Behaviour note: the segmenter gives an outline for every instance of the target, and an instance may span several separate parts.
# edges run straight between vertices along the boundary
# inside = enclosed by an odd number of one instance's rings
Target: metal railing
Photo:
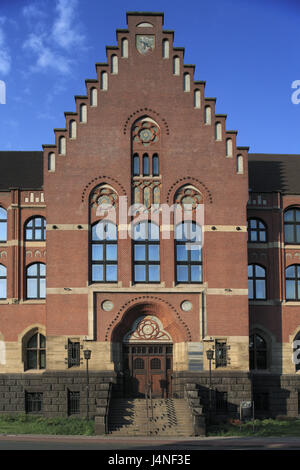
[[[153,421],[153,408],[152,389],[152,384],[151,382],[147,382],[145,386],[146,409],[147,417],[147,434],[150,435],[151,431],[151,425]]]

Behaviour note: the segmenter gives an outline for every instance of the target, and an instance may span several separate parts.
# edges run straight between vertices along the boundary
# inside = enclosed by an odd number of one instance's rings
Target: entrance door
[[[166,398],[171,395],[172,390],[171,384],[172,362],[172,345],[168,344],[152,344],[150,345],[141,344],[137,345],[128,345],[124,346],[124,364],[125,386],[125,394],[128,396],[135,396],[144,397],[147,389],[147,385],[151,387],[152,396]]]

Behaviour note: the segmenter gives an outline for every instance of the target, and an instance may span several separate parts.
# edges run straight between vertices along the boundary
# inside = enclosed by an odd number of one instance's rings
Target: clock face
[[[146,36],[142,35],[137,35],[136,38],[136,45],[137,49],[140,53],[144,55],[149,53],[153,51],[155,47],[155,36],[151,35]]]

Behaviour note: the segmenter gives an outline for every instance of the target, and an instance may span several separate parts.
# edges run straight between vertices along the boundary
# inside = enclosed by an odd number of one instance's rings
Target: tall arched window
[[[228,157],[232,157],[233,153],[233,145],[231,137],[230,139],[229,137],[226,141],[226,156]]]
[[[111,73],[114,74],[118,74],[118,56],[114,54],[111,57]]]
[[[250,369],[267,369],[267,344],[264,338],[260,334],[254,333],[256,334],[251,335],[249,339],[249,353],[250,365]]]
[[[118,264],[117,241],[117,226],[111,222],[103,220],[94,224],[92,228],[91,255],[91,282],[117,282],[118,278]]]
[[[27,267],[26,273],[27,291],[27,299],[45,299],[46,295],[46,265],[42,263],[36,263]]]
[[[285,243],[288,244],[300,244],[300,208],[293,208],[286,210],[284,214],[284,223]]]
[[[210,125],[211,123],[211,108],[210,106],[206,106],[205,109],[205,124]]]
[[[164,39],[162,43],[162,55],[164,59],[168,59],[169,57],[169,49],[170,51],[169,41],[168,39]]]
[[[4,208],[0,207],[0,243],[2,242],[6,242],[7,240],[7,212]]]
[[[176,227],[175,234],[176,262],[176,283],[199,283],[203,282],[202,267],[202,238],[201,227],[194,222],[189,221],[178,224]]]
[[[184,91],[186,92],[190,92],[190,75],[189,73],[185,73],[184,76]]]
[[[125,38],[123,38],[121,42],[121,54],[123,58],[128,58],[128,40]]]
[[[66,138],[64,136],[60,136],[58,142],[58,151],[60,155],[65,155],[66,153]]]
[[[98,93],[97,88],[93,87],[90,91],[90,104],[92,107],[96,107],[98,103]]]
[[[55,162],[56,164],[55,154],[54,152],[50,152],[48,155],[48,171],[51,172],[55,172]]]
[[[134,154],[133,159],[133,176],[139,176],[140,174],[140,161],[139,156],[138,154]]]
[[[175,56],[173,59],[173,74],[176,75],[180,75],[180,60],[178,56]]]
[[[45,241],[46,239],[46,218],[42,217],[37,216],[39,217],[34,217],[29,220],[25,225],[25,240],[28,241]]]
[[[143,157],[143,176],[148,176],[150,175],[150,171],[149,158],[148,154],[144,154]]]
[[[87,121],[87,105],[85,104],[81,104],[80,107],[80,122],[82,123],[86,123]]]
[[[152,158],[152,175],[155,176],[159,176],[159,158],[157,154],[154,154]]]
[[[146,283],[151,283],[160,282],[160,237],[159,226],[153,223],[146,221],[136,224],[133,228],[133,260],[134,268],[133,277],[135,283],[143,282]]]
[[[108,73],[105,71],[103,71],[102,73],[101,71],[100,87],[102,91],[107,91],[108,89]]]
[[[39,333],[36,333],[29,339],[26,345],[26,369],[46,369],[46,340],[45,336]]]
[[[249,300],[266,300],[266,268],[256,264],[252,264],[248,266],[248,284]]]
[[[219,141],[223,140],[222,139],[222,126],[220,122],[217,122],[215,125],[215,139]]]
[[[294,265],[288,266],[285,271],[286,287],[286,300],[291,300],[300,301],[300,265]]]
[[[199,89],[196,89],[194,92],[194,107],[198,109],[200,109],[201,105],[201,93]]]
[[[75,120],[71,120],[69,126],[69,135],[70,139],[76,139],[77,135],[77,124]]]
[[[266,242],[267,240],[267,228],[266,226],[261,220],[257,219],[249,219],[247,223],[247,238],[248,242]]]
[[[7,297],[7,269],[4,265],[0,264],[0,300],[5,300]]]

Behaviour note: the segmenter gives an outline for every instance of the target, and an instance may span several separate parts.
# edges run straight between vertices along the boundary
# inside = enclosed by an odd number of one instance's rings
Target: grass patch
[[[46,418],[41,416],[22,414],[17,414],[15,415],[0,415],[0,434],[38,434],[61,435],[94,435],[94,420],[85,421],[87,420],[72,417],[66,418],[52,417],[54,418]]]
[[[261,420],[255,419],[257,420],[242,423],[238,420],[232,420],[231,422],[208,426],[207,436],[244,436],[267,437],[274,437],[278,436],[282,437],[287,436],[300,436],[300,420],[296,419],[295,420],[283,419],[265,419]]]

